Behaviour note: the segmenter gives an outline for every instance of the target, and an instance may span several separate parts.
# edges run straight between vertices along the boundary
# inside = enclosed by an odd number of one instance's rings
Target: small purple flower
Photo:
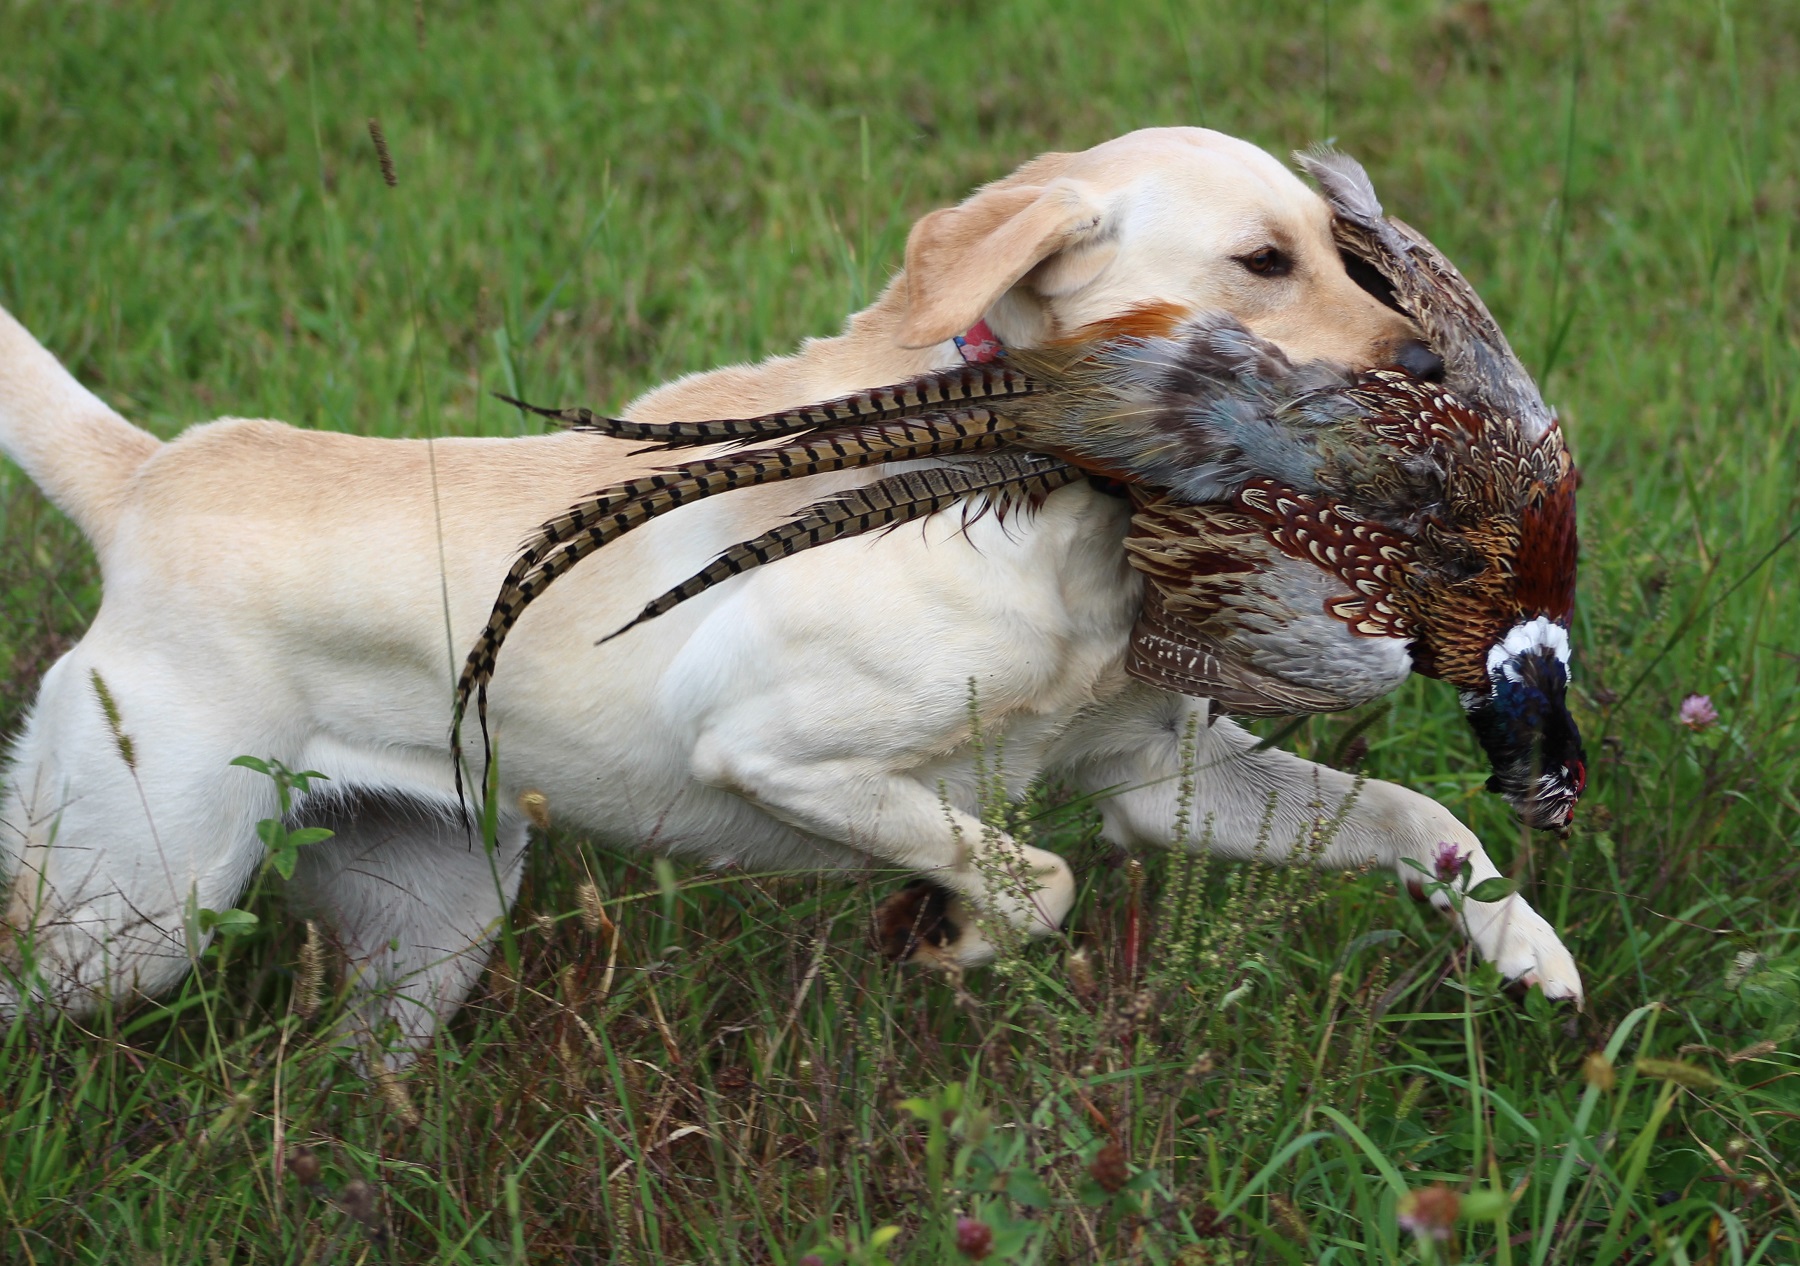
[[[1680,707],[1678,717],[1680,723],[1692,730],[1698,732],[1709,728],[1718,722],[1719,715],[1708,695],[1690,694],[1683,701]]]
[[[956,1235],[958,1251],[965,1257],[977,1261],[986,1259],[992,1251],[994,1236],[991,1227],[983,1221],[967,1216],[959,1216],[956,1223]]]
[[[1441,1183],[1409,1191],[1401,1197],[1396,1212],[1399,1226],[1421,1238],[1442,1242],[1448,1240],[1461,1210],[1462,1200],[1458,1192]]]
[[[1465,862],[1466,856],[1459,845],[1452,842],[1439,842],[1434,857],[1434,869],[1437,879],[1444,883],[1452,883],[1458,878]]]

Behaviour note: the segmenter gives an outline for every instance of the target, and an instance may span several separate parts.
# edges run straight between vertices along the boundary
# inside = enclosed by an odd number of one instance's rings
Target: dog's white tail
[[[161,445],[155,437],[131,424],[84,387],[9,313],[0,307],[0,451],[15,461],[61,511],[70,516],[99,551],[110,543],[131,477]]]

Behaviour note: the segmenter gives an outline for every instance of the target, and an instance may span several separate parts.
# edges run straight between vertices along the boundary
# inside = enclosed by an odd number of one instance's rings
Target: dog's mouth
[[[1389,309],[1411,319],[1412,314],[1407,312],[1397,300],[1394,286],[1371,262],[1340,248],[1339,253],[1347,273],[1351,280]]]

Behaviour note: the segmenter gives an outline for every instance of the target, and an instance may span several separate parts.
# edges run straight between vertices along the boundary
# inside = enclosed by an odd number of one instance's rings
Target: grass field
[[[297,973],[308,934],[263,881],[256,932],[219,943],[164,1006],[0,1032],[0,1262],[960,1262],[959,1216],[986,1224],[1007,1262],[1800,1263],[1800,499],[1800,269],[1800,11],[1789,0],[1319,3],[665,4],[71,4],[0,0],[0,300],[109,402],[163,435],[224,412],[383,435],[516,432],[491,390],[606,407],[676,373],[788,349],[868,301],[897,263],[910,221],[1044,149],[1082,147],[1141,125],[1202,122],[1283,151],[1330,136],[1366,162],[1389,207],[1432,235],[1480,287],[1562,414],[1585,470],[1576,707],[1590,746],[1591,791],[1569,839],[1522,839],[1495,798],[1449,689],[1417,680],[1371,713],[1309,720],[1287,742],[1336,761],[1365,724],[1367,772],[1427,791],[1467,816],[1577,952],[1591,993],[1585,1015],[1514,1002],[1384,879],[1116,857],[1078,805],[1034,803],[1034,831],[1076,860],[1084,887],[1070,935],[958,983],[889,967],[868,946],[867,912],[896,882],[691,872],[550,834],[481,993],[411,1078],[367,1084],[329,1040],[334,1001],[313,1008]],[[41,673],[95,611],[98,581],[85,545],[12,467],[0,465],[0,731],[14,729]],[[1448,1241],[1403,1226],[1402,1193],[1442,1185],[1469,1197]],[[1124,921],[1135,904],[1151,930],[1140,980],[1122,971]],[[378,115],[394,149],[400,185],[384,187],[365,130]],[[1710,695],[1721,720],[1696,732],[1676,720],[1686,694]]]

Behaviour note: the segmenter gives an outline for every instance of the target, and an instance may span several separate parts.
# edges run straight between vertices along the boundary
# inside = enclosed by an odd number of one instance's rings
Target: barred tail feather
[[[733,442],[747,443],[831,427],[891,420],[975,403],[1029,395],[1040,388],[1038,383],[1002,362],[963,365],[923,375],[899,384],[849,394],[829,401],[747,418],[668,423],[645,423],[605,417],[583,408],[552,410],[501,395],[498,399],[568,425],[574,429],[669,448]]]
[[[524,541],[500,591],[503,600],[557,547],[582,540],[578,559],[662,514],[714,494],[780,479],[824,473],[875,463],[996,447],[1004,441],[996,417],[982,408],[892,423],[854,427],[770,449],[734,453],[686,464],[601,489],[543,524]]]
[[[605,543],[660,514],[705,497],[766,482],[840,470],[870,464],[998,446],[1004,439],[1005,423],[986,408],[974,407],[899,420],[848,426],[768,448],[732,452],[684,464],[603,489],[545,523],[524,542],[513,573],[569,538],[602,530]]]
[[[955,466],[904,472],[846,492],[806,508],[788,523],[730,548],[701,571],[649,602],[636,618],[602,640],[608,641],[737,575],[819,545],[893,528],[937,513],[984,493],[1001,514],[1020,503],[1034,509],[1053,491],[1084,476],[1081,471],[1054,459],[1020,450]]]

